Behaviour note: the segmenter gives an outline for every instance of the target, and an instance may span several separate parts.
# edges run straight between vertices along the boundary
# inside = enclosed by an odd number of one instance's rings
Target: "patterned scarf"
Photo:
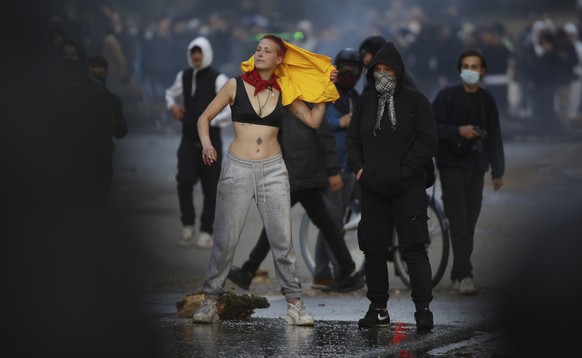
[[[376,122],[374,128],[374,135],[376,135],[376,130],[381,130],[380,124],[387,101],[389,105],[389,116],[391,123],[391,130],[395,132],[396,126],[396,119],[393,94],[397,83],[397,77],[389,75],[383,72],[378,72],[373,73],[375,80],[375,89],[380,93]]]
[[[280,88],[276,80],[274,73],[269,80],[263,80],[260,75],[257,69],[253,69],[252,71],[242,74],[241,77],[244,81],[254,86],[255,88],[254,97],[263,89],[268,87],[272,87],[280,91]]]

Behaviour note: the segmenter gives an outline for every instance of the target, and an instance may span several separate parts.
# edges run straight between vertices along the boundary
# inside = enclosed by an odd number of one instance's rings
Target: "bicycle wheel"
[[[430,263],[432,272],[432,283],[433,287],[439,283],[443,276],[448,263],[449,253],[449,239],[448,222],[440,205],[429,197],[429,203],[427,213],[429,218],[428,225],[430,243],[426,245],[426,248]],[[393,235],[394,264],[397,273],[404,284],[410,287],[410,277],[406,265],[398,248],[398,238],[395,231]]]
[[[315,260],[316,244],[319,230],[311,221],[307,213],[304,213],[302,217],[299,232],[300,247],[303,258],[307,267],[312,274],[315,272]],[[363,269],[364,259],[363,253],[359,248],[357,238],[357,229],[345,230],[344,239],[346,244],[359,273]]]

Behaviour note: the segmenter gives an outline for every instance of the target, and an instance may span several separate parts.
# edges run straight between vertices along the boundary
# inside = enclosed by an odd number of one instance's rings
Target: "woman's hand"
[[[217,159],[217,153],[214,147],[212,146],[208,146],[210,147],[203,147],[202,153],[202,157],[204,164],[209,166],[213,164]]]

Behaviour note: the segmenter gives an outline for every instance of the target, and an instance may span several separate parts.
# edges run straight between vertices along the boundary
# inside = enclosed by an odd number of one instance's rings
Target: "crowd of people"
[[[137,125],[157,123],[171,119],[164,105],[164,93],[183,66],[183,51],[194,37],[204,36],[213,44],[215,53],[213,67],[229,77],[235,76],[250,47],[258,40],[257,34],[277,33],[284,39],[307,50],[333,57],[343,48],[357,48],[362,40],[373,35],[380,35],[395,43],[418,88],[431,100],[442,87],[456,79],[454,54],[466,47],[479,48],[488,59],[490,69],[482,84],[493,92],[503,118],[528,120],[541,132],[566,132],[580,127],[582,79],[582,46],[577,18],[559,23],[546,15],[523,15],[527,19],[520,30],[496,20],[478,23],[472,14],[461,13],[459,6],[452,4],[443,7],[442,11],[429,14],[421,5],[394,0],[382,7],[365,4],[357,8],[357,16],[337,16],[339,22],[287,17],[275,12],[265,13],[254,1],[242,1],[237,9],[212,11],[204,17],[167,11],[147,17],[108,5],[101,5],[91,19],[86,19],[78,5],[68,5],[51,25],[51,31],[63,31],[85,45],[89,55],[103,55],[110,64],[109,86],[125,100],[129,119],[133,118]]]

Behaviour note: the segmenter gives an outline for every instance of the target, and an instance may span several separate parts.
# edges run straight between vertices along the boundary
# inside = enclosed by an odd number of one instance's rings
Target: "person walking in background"
[[[359,92],[355,88],[363,70],[363,66],[358,51],[352,48],[344,48],[335,56],[334,63],[338,70],[338,76],[335,84],[341,97],[336,102],[327,106],[326,111],[326,120],[335,138],[335,144],[343,187],[340,191],[335,190],[330,176],[330,184],[324,190],[324,199],[327,210],[333,218],[337,226],[343,227],[347,208],[350,203],[355,200],[359,203],[359,188],[355,188],[355,177],[347,167],[345,163],[345,135],[350,122],[354,106],[359,96]],[[324,288],[334,284],[334,277],[340,276],[338,263],[320,231],[316,241],[315,262],[315,268],[312,288]],[[355,215],[351,219],[355,229],[359,220],[359,215]],[[357,213],[359,214],[359,207]]]
[[[68,164],[63,169],[65,180],[72,190],[79,190],[91,196],[101,203],[105,203],[111,189],[112,177],[113,172],[111,139],[112,133],[111,129],[112,103],[110,94],[104,86],[89,77],[87,67],[87,58],[84,46],[77,41],[70,38],[65,38],[60,46],[61,60],[58,69],[61,76],[58,80],[58,90],[49,95],[55,96],[54,103],[62,108],[62,122],[53,124],[63,126],[66,130],[58,147],[63,149],[62,162]]]
[[[558,62],[555,71],[553,71],[556,81],[557,86],[555,100],[556,115],[561,129],[568,134],[571,132],[569,117],[570,94],[572,90],[572,85],[577,77],[575,70],[579,63],[578,56],[574,41],[562,26],[555,31],[555,51]]]
[[[127,135],[128,131],[127,125],[123,111],[123,106],[120,97],[108,90],[111,98],[112,110],[112,133],[113,137],[120,139],[125,137]],[[107,87],[106,82],[108,75],[108,61],[102,56],[96,55],[88,58],[88,75],[97,80]]]
[[[540,126],[540,133],[553,135],[557,134],[561,134],[563,130],[556,114],[554,106],[556,93],[558,88],[556,74],[560,61],[556,51],[555,40],[555,35],[551,27],[543,21],[539,20],[532,25],[531,33],[522,51],[523,57],[523,69],[526,82],[529,103],[530,103],[532,114]]]
[[[509,98],[508,87],[510,79],[510,75],[514,70],[514,56],[511,49],[503,41],[504,30],[502,24],[499,23],[482,28],[481,35],[482,44],[480,50],[484,56],[488,59],[488,66],[487,75],[483,77],[483,84],[493,96],[496,102],[501,117],[509,113]]]
[[[418,330],[430,330],[433,326],[433,315],[429,308],[432,297],[431,269],[425,246],[430,241],[427,223],[428,200],[425,189],[429,180],[426,170],[437,150],[437,138],[435,121],[430,103],[422,93],[404,85],[405,65],[393,43],[389,42],[378,51],[371,62],[366,77],[375,89],[363,93],[357,101],[345,139],[347,164],[356,176],[361,188],[362,218],[358,227],[358,243],[365,257],[367,296],[370,301],[368,312],[357,324],[361,327],[377,327],[388,326],[390,322],[387,306],[389,295],[388,258],[392,232],[395,227],[399,239],[401,253],[410,273],[411,294],[416,310],[414,316]]]
[[[179,241],[182,246],[190,246],[194,244],[202,248],[211,248],[213,239],[215,210],[216,200],[216,190],[221,168],[221,161],[212,166],[205,166],[201,154],[203,149],[197,131],[196,121],[200,115],[215,97],[218,92],[228,80],[227,76],[213,69],[213,52],[210,42],[204,37],[197,37],[188,44],[187,57],[190,67],[178,73],[172,86],[167,89],[165,95],[167,107],[173,117],[182,123],[182,137],[177,153],[178,162],[177,187],[183,230]],[[230,109],[227,105],[216,117],[209,131],[210,137],[220,158],[222,158],[222,146],[221,127],[229,125]],[[197,240],[195,240],[195,225],[196,213],[194,205],[193,188],[200,179],[204,198],[202,212],[200,216],[200,226]],[[183,100],[183,106],[176,102],[181,96]]]
[[[486,59],[478,50],[468,49],[459,54],[457,68],[463,83],[441,89],[432,104],[437,124],[439,145],[436,161],[442,188],[442,198],[446,217],[448,218],[453,252],[453,266],[451,271],[452,293],[474,294],[478,292],[473,281],[471,258],[473,248],[475,228],[481,209],[485,173],[491,168],[492,185],[495,192],[503,186],[504,165],[504,152],[498,111],[495,100],[489,91],[479,86],[480,80],[487,71]]]
[[[580,120],[579,116],[580,110],[580,106],[582,99],[582,41],[580,37],[578,26],[571,22],[563,24],[563,29],[569,37],[575,48],[577,59],[577,63],[573,70],[574,74],[571,79],[569,95],[567,103],[567,107],[566,116],[570,124],[575,126],[580,124]]]
[[[223,293],[223,289],[252,199],[254,200],[263,222],[274,259],[276,274],[287,303],[287,314],[285,320],[287,324],[313,326],[314,320],[301,299],[301,287],[291,235],[291,212],[289,176],[277,137],[287,107],[297,119],[312,128],[318,128],[324,117],[326,102],[336,100],[339,96],[331,80],[335,80],[335,69],[327,56],[313,54],[286,42],[274,35],[262,36],[256,47],[254,55],[240,66],[244,74],[229,80],[197,120],[198,132],[203,149],[201,155],[205,164],[211,166],[220,158],[210,133],[210,123],[226,105],[231,105],[234,134],[234,140],[230,145],[219,181],[217,194],[215,239],[202,289],[206,298],[193,316],[193,323],[213,323],[219,320],[216,304],[219,295]],[[311,110],[303,101],[314,103]]]

